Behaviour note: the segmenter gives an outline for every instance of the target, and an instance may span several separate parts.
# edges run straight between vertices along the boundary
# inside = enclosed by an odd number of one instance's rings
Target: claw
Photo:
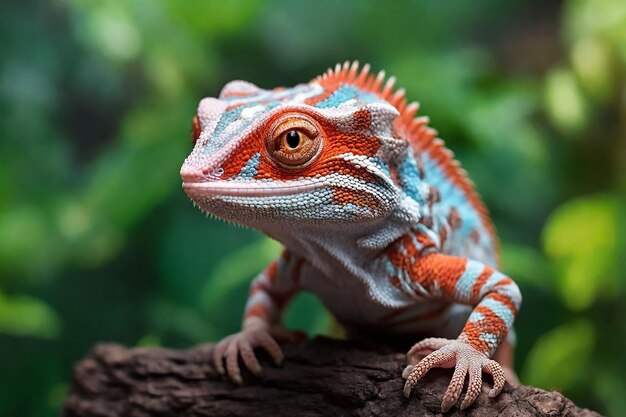
[[[409,398],[412,390],[413,384],[411,384],[407,381],[404,386],[404,387],[403,391],[406,398]]]
[[[236,342],[229,346],[229,348],[226,353],[226,367],[227,373],[231,381],[239,385],[241,385],[243,382],[238,362],[238,346]]]
[[[263,348],[271,357],[274,362],[277,366],[281,366],[283,362],[284,358],[282,350],[275,340],[267,333],[262,332],[257,335],[259,342],[259,346]]]
[[[228,345],[228,338],[220,342],[215,348],[213,352],[213,362],[216,369],[218,373],[222,375],[226,373],[223,364],[223,359],[224,353]]]
[[[240,344],[240,350],[241,357],[243,361],[246,366],[255,376],[260,377],[262,373],[262,368],[256,357],[252,348],[249,342],[244,340]]]
[[[403,379],[407,379],[411,372],[414,367],[414,365],[410,364],[405,367],[402,373],[402,377]]]

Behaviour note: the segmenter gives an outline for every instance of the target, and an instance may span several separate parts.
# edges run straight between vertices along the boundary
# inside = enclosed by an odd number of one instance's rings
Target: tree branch
[[[95,347],[89,355],[76,366],[73,383],[63,411],[65,417],[250,416],[385,416],[439,416],[441,399],[451,376],[451,371],[438,369],[430,371],[414,390],[409,400],[402,393],[403,381],[400,376],[405,363],[405,355],[353,343],[322,338],[285,345],[286,360],[282,368],[271,366],[269,359],[260,355],[265,370],[261,381],[244,372],[245,384],[238,388],[217,374],[211,363],[211,345],[206,345],[190,350],[176,350],[157,348],[127,348],[113,344],[102,344]],[[450,415],[493,416],[599,416],[594,412],[578,408],[560,393],[523,386],[515,388],[508,385],[496,399],[487,398],[488,387],[486,383],[475,405],[462,412],[455,406]]]

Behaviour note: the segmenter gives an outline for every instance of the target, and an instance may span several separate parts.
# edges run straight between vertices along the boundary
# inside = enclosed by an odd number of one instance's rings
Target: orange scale
[[[357,130],[364,130],[370,127],[371,121],[371,116],[370,112],[366,109],[360,109],[355,112],[353,116],[354,124],[354,128]]]
[[[221,166],[224,171],[220,179],[229,179],[236,176],[240,173],[242,169],[247,163],[254,154],[253,152],[245,152],[240,153],[232,154]]]
[[[503,332],[507,329],[506,323],[490,309],[484,306],[478,305],[474,311],[479,313],[483,315],[484,319],[480,321],[480,327],[483,332],[488,332],[493,333],[497,335]]]
[[[244,314],[244,318],[255,317],[263,318],[267,317],[269,312],[267,306],[263,304],[259,303],[258,303],[246,309],[246,310]]]
[[[262,290],[262,286],[257,284],[252,286],[251,287],[249,293],[249,298],[260,292]]]
[[[459,278],[465,270],[467,261],[463,258],[436,254],[432,254],[420,259],[416,264],[416,278],[419,279],[424,276],[428,277],[432,280],[436,280],[444,293],[451,294],[455,293],[455,285]]]
[[[401,285],[400,282],[399,278],[397,276],[393,276],[389,278],[389,284],[396,288],[400,288]]]
[[[482,273],[478,277],[475,282],[472,288],[470,297],[473,301],[478,298],[480,291],[491,275],[493,274],[494,270],[488,266],[485,266]]]
[[[481,334],[483,330],[477,323],[473,322],[469,322],[465,324],[462,332],[468,339],[469,343],[478,350],[484,352],[488,351],[492,348],[488,343],[480,339]]]
[[[327,90],[323,93],[319,95],[305,99],[304,103],[308,105],[314,106],[328,98],[335,92],[335,88],[333,88]]]
[[[237,91],[233,92],[229,92],[222,97],[223,98],[239,97],[241,98],[254,95],[257,93],[251,92],[246,92]]]
[[[265,271],[266,276],[267,276],[269,283],[273,283],[276,279],[277,273],[277,263],[274,261],[269,264]]]
[[[424,246],[435,246],[435,245],[432,239],[427,236],[427,235],[420,233],[421,234],[417,234],[417,240]]]
[[[396,245],[392,245],[390,248],[385,251],[385,255],[389,261],[395,269],[402,270],[406,272],[406,265],[407,267],[406,259],[400,251],[398,250]]]
[[[418,258],[420,252],[414,244],[413,240],[407,235],[403,240],[403,245],[405,249],[406,253],[410,259],[414,260]]]
[[[358,155],[374,156],[380,147],[381,145],[380,139],[374,136],[370,136],[355,134],[350,135],[342,134],[329,137],[329,142],[333,145],[332,147],[336,156],[345,153],[350,153]]]
[[[486,297],[493,299],[507,306],[515,316],[516,312],[517,314],[517,310],[513,304],[510,298],[504,295],[497,292],[493,292],[489,294]]]

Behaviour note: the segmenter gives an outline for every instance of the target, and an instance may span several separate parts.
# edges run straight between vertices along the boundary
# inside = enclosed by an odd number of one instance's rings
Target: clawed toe
[[[243,379],[239,362],[240,358],[247,369],[254,375],[258,377],[262,376],[262,368],[258,360],[254,351],[255,348],[261,348],[268,353],[276,365],[281,365],[284,359],[282,350],[278,344],[265,328],[248,329],[227,337],[218,343],[213,352],[213,361],[215,368],[219,374],[226,374],[232,382],[239,385],[243,383]]]
[[[409,376],[414,367],[415,366],[410,364],[405,367],[402,373],[402,377],[403,379],[407,379]]]

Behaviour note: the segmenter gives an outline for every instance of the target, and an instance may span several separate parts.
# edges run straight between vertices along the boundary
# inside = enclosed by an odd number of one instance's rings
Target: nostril
[[[198,182],[203,182],[207,180],[207,175],[201,170],[195,169],[197,168],[187,166],[183,166],[180,172],[181,177],[184,182],[191,182],[189,183]]]
[[[207,175],[211,176],[212,177],[220,177],[224,174],[224,170],[222,167],[218,167],[214,169],[213,169],[209,174],[207,169]]]
[[[202,170],[202,173],[205,180],[216,179],[221,177],[224,173],[224,169],[221,167],[218,167],[214,168],[206,168]]]

